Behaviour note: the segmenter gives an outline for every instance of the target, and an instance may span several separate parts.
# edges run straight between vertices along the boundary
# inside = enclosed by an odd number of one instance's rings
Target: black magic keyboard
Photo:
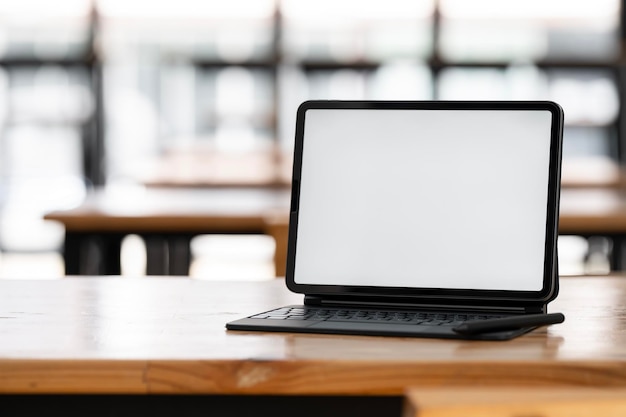
[[[498,314],[467,314],[451,312],[427,312],[384,310],[329,308],[302,306],[290,306],[276,309],[251,316],[252,319],[286,320],[332,321],[355,322],[388,322],[397,324],[438,326],[445,325],[454,327],[466,321],[501,318],[506,316]]]
[[[508,340],[532,330],[538,325],[534,321],[523,326],[518,323],[521,318],[525,324],[524,314],[508,314],[497,311],[446,311],[369,308],[346,306],[340,307],[328,306],[289,305],[226,323],[226,329],[231,330],[303,333],[318,333],[372,336],[427,337],[454,339],[495,340]],[[546,314],[532,320],[538,320],[542,325],[545,318]]]

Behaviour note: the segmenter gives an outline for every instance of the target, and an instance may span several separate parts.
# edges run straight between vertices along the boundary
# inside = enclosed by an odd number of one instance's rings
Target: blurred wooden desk
[[[612,270],[626,270],[626,189],[605,187],[603,188],[564,188],[561,192],[559,232],[564,235],[595,236],[605,236],[612,238],[611,264]]]
[[[609,235],[614,234],[621,235],[626,234],[626,190],[614,188],[564,188],[561,192],[559,230],[561,234],[604,234]]]
[[[277,246],[275,262],[277,276],[284,276],[287,241],[288,213],[290,189],[266,187],[246,188],[163,188],[149,187],[144,189],[120,191],[97,191],[90,195],[83,205],[74,209],[49,213],[44,218],[62,222],[66,230],[64,254],[67,275],[120,274],[120,240],[126,235],[135,233],[144,236],[148,249],[148,273],[152,275],[187,275],[190,258],[189,240],[195,235],[207,233],[229,233],[268,234],[276,239]],[[617,270],[624,269],[622,249],[626,228],[626,192],[618,188],[607,187],[577,188],[566,187],[562,190],[560,216],[560,233],[585,236],[596,235],[608,236],[614,239],[613,267]]]
[[[277,248],[286,247],[286,226],[276,225],[277,216],[288,211],[291,190],[270,188],[237,188],[213,189],[191,188],[151,188],[105,189],[92,192],[81,206],[73,209],[48,213],[44,218],[62,223],[65,228],[64,255],[66,275],[120,275],[120,249],[122,238],[130,234],[138,234],[145,238],[148,253],[148,275],[187,275],[190,261],[190,239],[199,234],[269,234],[277,240]],[[284,275],[284,257],[279,250],[276,259],[276,271],[279,276]]]
[[[565,323],[536,330],[510,342],[488,342],[406,338],[226,331],[224,325],[228,321],[263,310],[302,301],[302,296],[289,293],[281,279],[262,282],[220,282],[165,278],[71,277],[55,280],[0,280],[0,389],[1,393],[212,394],[179,401],[178,415],[184,415],[183,410],[206,398],[253,409],[260,404],[255,399],[314,407],[343,398],[358,415],[372,415],[377,400],[387,415],[399,415],[402,397],[407,387],[448,387],[512,385],[542,387],[590,386],[597,387],[626,387],[626,276],[604,277],[562,277],[560,295],[549,308],[566,314]],[[27,397],[16,397],[26,408],[47,405],[45,398],[34,402]],[[148,415],[161,404],[151,395],[141,414]],[[106,396],[97,396],[92,403],[106,411]],[[219,395],[246,395],[243,401]],[[330,407],[325,415],[340,412]],[[301,415],[314,415],[303,409]],[[273,415],[282,416],[280,408]]]

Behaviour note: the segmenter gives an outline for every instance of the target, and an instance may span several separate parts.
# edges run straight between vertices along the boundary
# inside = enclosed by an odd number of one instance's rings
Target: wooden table
[[[487,342],[431,339],[226,331],[224,325],[228,321],[274,307],[302,301],[302,296],[289,293],[281,279],[262,282],[222,282],[167,278],[71,277],[55,280],[0,280],[0,392],[7,394],[32,394],[61,393],[108,394],[92,398],[91,408],[110,411],[110,400],[118,394],[136,394],[128,400],[155,409],[162,405],[153,395],[143,402],[144,394],[179,394],[180,398],[165,397],[162,401],[175,402],[182,416],[184,407],[231,407],[229,415],[249,415],[248,407],[258,410],[255,414],[264,415],[263,406],[271,407],[272,415],[285,415],[294,406],[305,416],[331,405],[324,415],[400,415],[403,394],[408,387],[448,387],[512,385],[542,387],[626,387],[626,276],[608,277],[562,277],[560,294],[548,309],[565,313],[566,322],[537,330],[509,342]],[[49,404],[45,398],[34,401],[22,396],[0,398],[0,404],[19,403],[24,410]],[[71,396],[59,399],[61,405],[86,399]],[[189,399],[188,394],[207,394]]]
[[[278,251],[275,260],[277,275],[284,276],[285,258],[286,239],[288,222],[280,222],[281,215],[287,212],[290,200],[290,190],[285,188],[177,188],[137,188],[125,189],[100,189],[91,193],[82,205],[73,209],[52,212],[45,215],[45,219],[61,222],[65,228],[64,255],[66,275],[120,275],[120,250],[123,237],[130,234],[139,234],[145,239],[147,250],[147,274],[152,275],[188,275],[191,252],[189,244],[192,237],[203,234],[267,234],[276,238]]]
[[[268,187],[244,188],[151,188],[121,191],[100,190],[91,194],[83,205],[74,209],[49,213],[44,218],[61,222],[66,230],[64,254],[67,275],[94,275],[107,274],[118,275],[120,271],[120,248],[122,237],[135,233],[145,237],[148,253],[148,275],[187,275],[190,261],[189,240],[196,235],[206,233],[225,233],[268,234],[276,239],[275,265],[277,276],[284,276],[288,228],[289,189]],[[560,217],[560,233],[585,236],[599,235],[611,237],[615,241],[612,264],[614,270],[624,270],[623,240],[626,235],[626,192],[619,188],[607,187],[575,188],[566,187],[562,191]]]
[[[560,230],[561,234],[626,234],[626,190],[609,188],[590,188],[570,189],[566,188],[561,191]]]
[[[564,235],[595,236],[605,236],[611,238],[613,245],[611,253],[611,269],[618,271],[626,270],[626,190],[621,188],[598,188],[564,188],[561,193],[559,228],[559,233]]]

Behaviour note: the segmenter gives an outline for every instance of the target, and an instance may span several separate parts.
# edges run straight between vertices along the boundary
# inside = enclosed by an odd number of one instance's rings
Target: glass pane
[[[590,127],[576,126],[574,127],[567,127],[564,129],[563,150],[563,157],[568,159],[573,158],[587,158],[590,160],[599,157],[616,157],[615,140],[613,129],[602,127]]]
[[[79,68],[51,66],[40,66],[15,68],[9,71],[9,89],[7,99],[11,110],[9,122],[13,124],[29,123],[38,124],[79,124],[85,122],[92,113],[94,106],[93,98],[89,85],[89,77],[86,70]]]
[[[89,31],[90,0],[57,0],[53,2],[45,0],[0,1],[0,56],[7,58],[19,58],[30,57],[44,59],[55,59],[79,56],[86,50]]]
[[[514,66],[506,69],[496,68],[449,68],[442,70],[438,79],[438,98],[448,100],[552,100],[558,103],[564,108],[566,125],[607,125],[616,121],[619,108],[619,100],[616,81],[611,71],[605,70],[542,70],[532,66]]]
[[[311,59],[326,59],[340,62],[385,59],[403,57],[426,57],[432,50],[432,17],[434,9],[434,1],[393,0],[382,2],[377,1],[349,0],[338,1],[328,0],[311,2],[296,0],[284,0],[280,2],[283,19],[283,55],[288,60]]]
[[[22,178],[52,177],[57,176],[81,178],[81,139],[78,129],[59,127],[40,127],[27,125],[8,129],[4,137],[7,165],[7,178],[11,181],[16,181]],[[33,152],[34,148],[38,152]]]
[[[611,70],[551,70],[547,72],[549,80],[549,96],[564,107],[566,123],[581,125],[607,125],[616,122],[619,110],[619,98],[615,76]]]
[[[156,57],[163,57],[169,60],[184,57],[215,60],[220,59],[232,62],[238,62],[250,59],[265,59],[273,54],[273,16],[275,8],[274,0],[261,0],[255,1],[237,0],[231,1],[211,0],[151,1],[148,8],[144,2],[129,2],[125,0],[98,0],[102,21],[103,32],[102,43],[106,56],[113,59],[126,59],[140,52]]]
[[[506,100],[507,94],[505,71],[498,69],[477,69],[449,68],[441,71],[437,81],[438,85],[437,90],[439,99],[444,100]]]
[[[43,220],[44,214],[49,211],[72,208],[81,202],[85,194],[85,184],[82,178],[82,143],[79,129],[59,125],[49,122],[39,125],[31,123],[15,124],[6,129],[2,138],[4,164],[3,173],[0,183],[3,187],[4,199],[0,213],[0,248],[9,251],[37,251],[56,250],[61,247],[64,230],[61,225]]]
[[[619,9],[620,5],[618,0],[602,0],[589,2],[562,0],[532,0],[520,2],[505,2],[497,0],[481,0],[469,2],[462,0],[441,0],[440,5],[442,20],[441,25],[440,52],[444,59],[455,61],[511,61],[548,59],[555,60],[606,60],[615,59],[619,53]]]
[[[269,69],[255,69],[233,66],[228,66],[205,69],[182,65],[109,66],[106,73],[107,133],[108,169],[111,178],[139,178],[144,165],[136,161],[149,161],[167,152],[222,151],[255,151],[265,149],[273,142],[275,117],[273,103],[273,72]]]
[[[432,93],[432,75],[430,69],[425,65],[403,62],[390,62],[382,65],[370,76],[369,81],[367,98],[375,100],[429,100],[433,98]]]
[[[82,178],[82,126],[92,114],[94,102],[88,87],[88,79],[86,71],[76,68],[64,68],[49,66],[16,68],[0,73],[0,95],[5,99],[0,101],[0,124],[2,131],[0,138],[0,183],[15,181],[25,177],[75,176]],[[39,151],[33,153],[33,148]]]

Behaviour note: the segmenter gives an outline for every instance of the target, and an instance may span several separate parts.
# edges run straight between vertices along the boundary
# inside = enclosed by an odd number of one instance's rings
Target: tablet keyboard
[[[450,325],[455,326],[466,321],[500,318],[505,316],[497,314],[468,314],[453,312],[438,312],[382,310],[305,307],[283,307],[277,309],[258,314],[250,317],[256,319],[283,320],[341,321],[356,322],[389,322],[397,324],[428,325]]]

